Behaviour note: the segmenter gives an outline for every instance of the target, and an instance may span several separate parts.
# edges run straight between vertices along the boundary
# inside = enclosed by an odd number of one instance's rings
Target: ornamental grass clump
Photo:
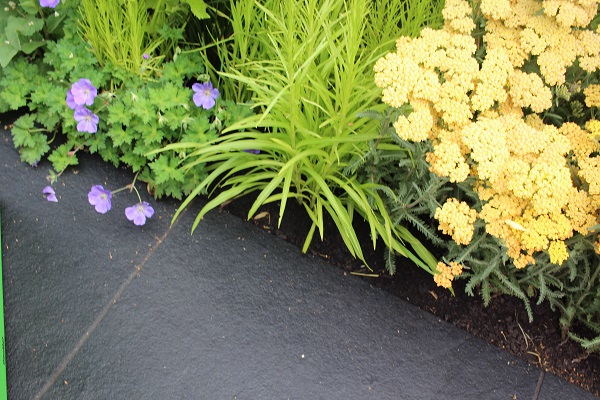
[[[453,239],[445,258],[447,266],[436,270],[446,278],[435,280],[446,288],[452,283],[451,263],[460,263],[468,280],[467,292],[479,286],[487,305],[493,292],[511,293],[524,300],[531,317],[529,297],[538,297],[538,303],[547,300],[562,313],[561,323],[565,334],[575,322],[586,326],[598,335],[595,339],[578,339],[589,349],[600,349],[600,304],[596,295],[600,289],[600,266],[598,230],[600,187],[598,88],[600,60],[600,34],[598,30],[598,1],[549,1],[525,0],[516,2],[487,0],[475,1],[447,0],[443,11],[444,27],[438,30],[424,28],[417,38],[401,37],[396,44],[396,50],[379,59],[375,66],[375,82],[382,90],[382,100],[396,111],[392,133],[399,143],[411,143],[425,149],[426,166],[441,192],[430,191],[421,199],[429,205],[421,210],[438,221],[438,228]],[[386,204],[392,209],[398,205],[391,201]]]
[[[415,14],[427,7],[411,8],[416,3],[427,4],[430,11],[436,8],[429,2],[394,2],[357,0],[259,1],[231,1],[233,38],[225,43],[220,53],[222,70],[218,75],[222,82],[223,93],[238,94],[253,105],[257,114],[233,124],[218,138],[205,143],[181,143],[168,146],[165,150],[186,152],[186,157],[181,168],[184,172],[200,163],[206,163],[209,174],[184,202],[179,211],[188,205],[194,197],[208,189],[214,195],[198,214],[194,228],[208,211],[231,199],[254,192],[258,195],[248,213],[248,219],[265,203],[279,202],[280,224],[289,199],[294,199],[303,206],[312,222],[302,250],[306,252],[316,232],[323,238],[325,214],[330,216],[352,255],[364,260],[363,253],[352,223],[357,213],[368,222],[374,246],[378,237],[396,252],[409,258],[429,272],[435,269],[436,261],[426,248],[403,226],[393,224],[383,205],[381,192],[388,190],[377,182],[358,182],[353,173],[352,161],[361,158],[368,147],[367,142],[381,140],[377,125],[356,115],[376,102],[380,92],[373,82],[372,68],[375,61],[389,50],[397,36],[403,32],[398,26],[404,20],[406,32],[425,23],[430,14]],[[373,6],[388,10],[387,18],[377,17],[382,26],[372,25]],[[376,31],[386,36],[375,36]]]

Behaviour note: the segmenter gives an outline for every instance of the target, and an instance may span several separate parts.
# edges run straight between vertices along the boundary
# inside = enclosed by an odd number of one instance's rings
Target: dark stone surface
[[[190,229],[198,206],[191,207],[171,229],[170,222],[178,203],[171,201],[151,201],[157,213],[144,227],[136,227],[124,217],[124,208],[136,202],[136,195],[121,191],[113,199],[113,209],[106,215],[97,214],[87,200],[87,191],[95,183],[114,190],[131,182],[133,175],[105,164],[95,157],[85,156],[81,165],[66,172],[55,187],[60,203],[48,203],[41,195],[49,165],[43,162],[35,169],[19,162],[8,133],[0,132],[0,205],[2,212],[2,226],[9,399],[370,399],[533,399],[541,371],[390,295],[313,258],[304,256],[294,247],[228,214],[210,213],[191,236]],[[548,373],[541,382],[539,399],[592,399],[596,397]]]

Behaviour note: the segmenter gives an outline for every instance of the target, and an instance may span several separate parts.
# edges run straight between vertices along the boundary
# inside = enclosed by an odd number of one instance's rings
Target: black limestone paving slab
[[[298,249],[228,214],[209,213],[193,235],[189,234],[198,205],[192,206],[172,228],[170,222],[178,203],[171,201],[151,201],[157,213],[141,228],[125,219],[124,208],[136,202],[136,196],[123,191],[113,197],[113,209],[106,215],[97,214],[87,200],[87,191],[95,183],[114,190],[131,182],[133,174],[105,164],[95,157],[85,156],[81,164],[65,173],[55,187],[60,202],[48,203],[41,195],[49,165],[42,162],[36,169],[20,163],[7,132],[0,133],[0,205],[2,217],[9,399],[480,399],[533,399],[539,389],[539,399],[594,399],[592,395],[550,374],[540,375],[541,371],[398,299],[316,259],[301,255]]]

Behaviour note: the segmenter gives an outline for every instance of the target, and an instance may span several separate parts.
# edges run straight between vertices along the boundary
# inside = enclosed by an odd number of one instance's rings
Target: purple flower
[[[58,200],[55,194],[55,192],[51,186],[47,186],[43,188],[42,192],[45,197],[46,195],[46,199],[51,202],[58,202]]]
[[[39,2],[41,7],[55,8],[58,4],[59,4],[60,0],[40,0]]]
[[[82,78],[73,84],[69,92],[70,92],[73,100],[72,103],[78,106],[88,105],[89,106],[93,104],[94,100],[97,95],[97,89],[93,85],[89,79]],[[69,104],[69,93],[67,93],[67,104]],[[69,107],[74,108],[69,105]]]
[[[74,110],[81,105],[76,104],[74,98],[73,94],[71,90],[70,89],[67,93],[66,99],[66,103],[68,106],[70,108]]]
[[[149,57],[149,55],[145,53],[144,53],[142,57],[147,60]]]
[[[110,191],[106,190],[100,185],[93,186],[88,194],[88,200],[90,204],[95,206],[95,210],[99,213],[104,214],[111,209],[111,202],[112,194]]]
[[[154,213],[154,209],[149,205],[149,203],[145,201],[132,206],[125,209],[125,214],[128,220],[133,221],[134,224],[140,226],[145,224],[147,218],[152,217]]]
[[[260,152],[260,150],[254,149],[246,149],[248,150],[243,150],[243,152],[245,152],[253,154],[259,154]]]
[[[198,107],[202,106],[204,109],[208,110],[215,106],[215,101],[219,96],[219,90],[213,87],[211,82],[206,82],[202,84],[196,83],[192,85],[192,90],[195,92],[193,96],[193,100],[196,106]]]
[[[74,115],[74,119],[78,122],[77,127],[78,132],[86,132],[92,134],[97,133],[97,125],[99,122],[99,117],[84,107],[76,107]]]

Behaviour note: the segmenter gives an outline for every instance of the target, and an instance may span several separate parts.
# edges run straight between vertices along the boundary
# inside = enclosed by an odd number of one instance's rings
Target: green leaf
[[[210,127],[210,123],[208,118],[202,117],[196,117],[188,126],[184,133],[180,138],[180,142],[189,143],[195,143],[199,144],[208,142],[210,140],[215,138],[214,133],[212,134],[208,133]]]
[[[42,40],[43,41],[36,41],[26,42],[21,45],[21,50],[26,54],[30,54],[34,52],[37,49],[45,45],[47,43],[46,42]]]
[[[131,118],[130,110],[126,110],[125,105],[122,101],[116,99],[113,100],[108,108],[108,114],[107,123],[110,125],[115,125],[119,126],[124,125],[129,125]],[[131,143],[130,139],[127,143]]]
[[[48,158],[48,160],[52,162],[54,169],[59,172],[66,170],[69,166],[78,165],[78,160],[75,153],[72,153],[73,145],[68,143],[66,143],[56,148]]]
[[[169,82],[160,87],[149,88],[148,93],[149,101],[155,105],[159,110],[163,112],[171,108],[180,107],[188,104],[191,97],[191,94],[189,90],[184,90],[176,86],[171,82]]]
[[[2,68],[6,68],[14,57],[18,54],[19,50],[13,46],[9,41],[8,45],[6,42],[5,35],[0,35],[0,65]]]
[[[3,69],[4,77],[0,82],[0,95],[13,109],[17,109],[22,106],[26,105],[26,96],[36,88],[42,80],[39,68],[35,63],[30,63],[24,58],[20,57],[14,61],[7,67]]]
[[[111,138],[113,142],[113,146],[117,147],[121,147],[125,144],[131,144],[133,139],[133,135],[124,130],[120,124],[118,125],[112,125],[107,132],[107,136]]]
[[[98,132],[90,136],[86,141],[86,143],[91,153],[95,153],[107,148],[107,138],[105,133]]]
[[[34,127],[35,114],[27,114],[18,118],[15,122],[11,133],[13,137],[13,142],[16,147],[35,147],[36,141],[32,134],[30,132]]]
[[[206,10],[207,6],[203,0],[182,0],[186,3],[189,4],[191,10],[195,17],[199,19],[206,19],[210,18],[210,17]]]
[[[181,199],[182,197],[181,183],[171,180],[170,181],[164,182],[160,184],[157,184],[155,188],[157,197],[168,196],[178,199]]]
[[[176,61],[172,61],[164,64],[161,79],[164,82],[181,82],[183,79],[192,77],[204,72],[204,69],[202,59],[200,55],[196,53],[182,53],[177,57]]]
[[[112,163],[115,168],[119,166],[120,162],[119,152],[117,150],[114,146],[110,144],[110,139],[107,139],[107,142],[105,148],[99,150],[99,154],[100,154],[104,161]]]
[[[58,114],[63,112],[66,107],[66,92],[65,88],[52,82],[43,82],[35,88],[31,94],[30,108],[34,107],[39,109],[42,108],[46,108],[50,114]]]
[[[139,128],[143,128],[142,138],[143,138],[144,144],[149,145],[155,143],[160,143],[163,138],[163,132],[156,121],[152,121],[151,125],[146,125]],[[142,129],[138,130],[142,131]]]
[[[46,136],[42,134],[34,135],[35,142],[34,146],[30,147],[20,147],[19,150],[21,160],[29,164],[34,164],[38,162],[50,149],[49,145],[47,144],[47,140]]]
[[[189,195],[200,183],[206,176],[206,173],[204,169],[204,165],[197,165],[196,167],[186,172],[185,178],[185,182],[181,185],[181,189],[184,195]]]
[[[132,105],[131,112],[134,115],[140,118],[144,124],[149,124],[152,119],[157,119],[156,112],[153,104],[147,99],[143,97],[138,97],[137,101],[134,101]]]
[[[10,16],[8,19],[7,25],[5,31],[9,40],[15,36],[19,34],[27,37],[31,36],[35,33],[40,31],[44,27],[44,22],[42,19],[34,18],[30,17],[26,18]]]
[[[182,107],[172,108],[174,109],[167,110],[163,116],[165,119],[167,125],[171,130],[175,130],[179,129],[182,125],[184,119],[189,116],[189,112]]]
[[[148,161],[146,157],[134,154],[131,150],[123,152],[125,153],[120,157],[120,161],[131,167],[133,172],[137,172],[141,170],[146,165]]]
[[[150,163],[149,165],[152,170],[155,174],[156,178],[155,182],[159,184],[167,182],[171,180],[178,182],[184,182],[184,175],[183,171],[179,167],[179,160],[170,156],[166,154],[161,154],[156,161]]]

